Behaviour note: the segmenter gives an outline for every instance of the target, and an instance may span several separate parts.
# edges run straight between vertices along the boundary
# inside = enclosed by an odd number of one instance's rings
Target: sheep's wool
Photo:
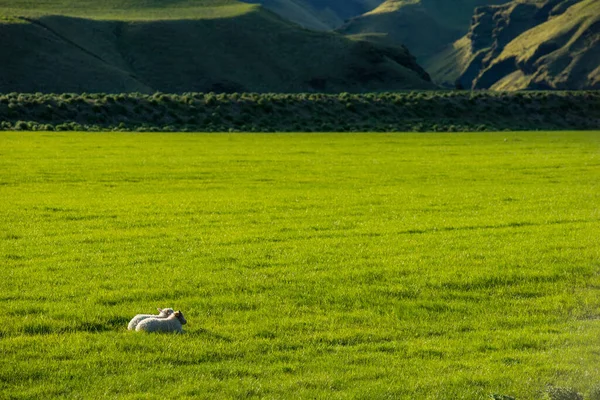
[[[175,332],[179,333],[183,332],[182,325],[186,323],[185,319],[180,312],[177,312],[166,318],[148,318],[143,320],[139,323],[135,329],[136,331],[155,332]]]
[[[128,330],[135,330],[138,324],[142,321],[149,318],[166,318],[174,313],[174,310],[171,308],[166,308],[164,309],[157,309],[161,312],[157,315],[149,314],[138,314],[129,322],[128,326]]]

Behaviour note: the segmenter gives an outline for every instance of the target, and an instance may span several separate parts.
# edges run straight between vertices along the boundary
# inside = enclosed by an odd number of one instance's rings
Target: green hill
[[[32,18],[38,18],[43,16],[56,15],[103,20],[119,20],[124,21],[196,19],[228,18],[243,14],[253,10],[255,6],[233,0],[103,0],[99,1],[91,0],[0,0],[0,15],[6,17],[15,17],[22,16]]]
[[[446,46],[459,38],[467,32],[474,8],[479,5],[499,3],[503,0],[387,0],[377,8],[361,16],[352,19],[338,30],[344,34],[356,34],[375,33],[384,35],[389,42],[396,45],[401,44],[406,46],[419,62],[424,62],[442,50]]]
[[[258,92],[347,91],[352,92],[428,88],[433,87],[427,75],[415,62],[414,58],[403,49],[380,45],[362,40],[353,40],[334,33],[309,31],[287,21],[260,6],[225,0],[135,0],[94,2],[90,0],[47,0],[43,1],[19,0],[0,0],[0,53],[8,55],[0,65],[0,91],[5,92],[173,92],[231,92],[254,91]]]
[[[449,84],[455,82],[465,88],[489,88],[501,90],[536,89],[600,89],[600,3],[596,0],[549,0],[543,1],[521,0],[494,7],[482,7],[476,10],[470,32],[427,63],[428,68],[438,82]]]
[[[307,28],[321,30],[328,30],[336,28],[342,25],[345,20],[361,15],[379,6],[385,0],[244,0],[249,3],[259,3],[287,19]]]
[[[293,22],[305,28],[314,30],[325,31],[330,30],[335,22],[330,22],[331,16],[321,15],[314,9],[310,5],[303,2],[298,2],[291,0],[247,0],[248,3],[257,3],[274,12],[285,19]]]

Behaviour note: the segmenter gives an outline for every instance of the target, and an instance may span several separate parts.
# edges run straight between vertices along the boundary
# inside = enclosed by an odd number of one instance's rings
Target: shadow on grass
[[[128,317],[121,316],[117,316],[104,321],[81,321],[68,324],[62,324],[57,322],[53,323],[39,322],[34,322],[24,325],[21,329],[21,333],[28,335],[44,335],[82,332],[95,333],[99,333],[111,331],[118,331],[127,327]]]
[[[500,229],[524,227],[555,225],[598,222],[598,219],[577,219],[573,220],[558,220],[541,223],[527,222],[513,222],[504,224],[494,225],[469,226],[457,227],[445,227],[425,229],[410,229],[397,232],[399,234],[422,234],[439,232],[458,231],[484,230],[493,229]]]
[[[214,332],[208,330],[203,328],[202,328],[192,331],[186,331],[185,334],[192,337],[202,337],[214,340],[224,341],[230,343],[228,342],[233,342],[233,339],[227,336]]]

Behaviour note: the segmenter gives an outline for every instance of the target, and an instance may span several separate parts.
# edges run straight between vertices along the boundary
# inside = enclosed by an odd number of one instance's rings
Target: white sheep
[[[128,326],[128,330],[135,330],[138,324],[142,321],[149,318],[166,318],[173,314],[174,310],[171,308],[164,308],[166,309],[157,308],[159,315],[147,314],[138,314],[129,322]]]
[[[182,325],[186,324],[187,322],[183,315],[180,311],[176,311],[167,318],[148,318],[143,320],[139,323],[135,329],[136,331],[155,332],[175,332],[179,333],[183,332]]]

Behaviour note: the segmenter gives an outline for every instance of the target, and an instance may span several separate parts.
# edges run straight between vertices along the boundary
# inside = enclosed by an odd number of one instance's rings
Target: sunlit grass
[[[100,1],[84,0],[0,0],[0,14],[12,18],[5,21],[13,21],[15,17],[29,17],[36,18],[51,15],[57,15],[104,20],[124,20],[128,21],[143,20],[201,19],[228,18],[246,13],[256,8],[257,6],[232,0],[199,0],[175,1],[153,0],[104,0]]]
[[[600,381],[598,339],[600,330],[599,265],[600,136],[595,132],[436,134],[109,134],[4,132],[0,134],[0,257],[4,274],[0,284],[0,392],[9,398],[98,397],[141,398],[212,397],[315,398],[483,398],[495,392],[523,399],[539,398],[548,385],[573,387],[585,394]],[[189,322],[185,335],[147,335],[126,331],[127,322],[134,314],[152,312],[157,306],[181,309]]]

